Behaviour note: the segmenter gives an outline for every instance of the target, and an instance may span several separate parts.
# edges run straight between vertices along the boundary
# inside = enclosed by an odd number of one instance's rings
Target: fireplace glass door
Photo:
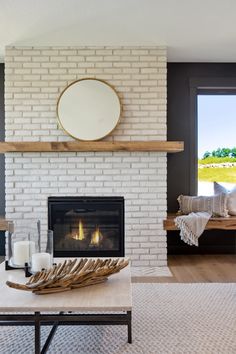
[[[54,231],[54,257],[113,257],[124,256],[124,197],[48,197],[48,227]]]

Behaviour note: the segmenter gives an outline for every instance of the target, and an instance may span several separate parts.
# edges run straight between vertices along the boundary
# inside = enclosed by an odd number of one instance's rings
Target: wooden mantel
[[[8,226],[9,222],[10,221],[6,220],[4,216],[0,216],[0,231],[6,231],[8,230]],[[4,234],[3,236],[5,236]]]
[[[107,141],[88,141],[90,142],[82,141],[54,142],[0,142],[0,153],[15,152],[75,152],[86,151],[88,152],[105,151],[154,151],[172,153],[180,152],[184,150],[184,143],[181,141],[113,141],[115,142]]]

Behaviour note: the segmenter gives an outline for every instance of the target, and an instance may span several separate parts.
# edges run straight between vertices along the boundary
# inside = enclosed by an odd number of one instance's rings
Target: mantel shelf
[[[0,142],[0,153],[15,152],[82,152],[115,151],[152,151],[172,153],[180,152],[184,150],[184,143],[181,141],[113,141],[115,142],[107,141],[91,141],[87,142],[83,141],[52,142],[51,142]]]

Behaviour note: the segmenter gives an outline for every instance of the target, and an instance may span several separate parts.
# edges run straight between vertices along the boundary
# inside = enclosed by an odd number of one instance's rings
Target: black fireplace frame
[[[101,207],[104,202],[110,202],[117,203],[120,211],[121,225],[121,234],[119,238],[119,250],[101,250],[91,251],[87,250],[85,251],[80,251],[76,250],[76,251],[69,250],[60,251],[53,249],[53,253],[54,257],[124,257],[125,255],[124,239],[125,231],[125,220],[124,201],[124,197],[108,196],[103,197],[83,196],[55,196],[57,197],[51,196],[53,197],[48,197],[48,229],[53,231],[52,218],[52,210],[54,205],[69,203],[72,205],[79,202],[81,204],[89,202],[93,202],[97,204],[101,203]]]

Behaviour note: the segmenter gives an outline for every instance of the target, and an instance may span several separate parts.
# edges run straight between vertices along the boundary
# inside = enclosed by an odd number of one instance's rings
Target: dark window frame
[[[190,164],[190,179],[189,183],[191,195],[197,195],[198,183],[198,123],[197,100],[197,96],[202,93],[207,94],[231,94],[236,93],[236,77],[225,78],[225,77],[200,77],[196,78],[189,78],[190,110],[190,135],[191,143],[189,148]]]

